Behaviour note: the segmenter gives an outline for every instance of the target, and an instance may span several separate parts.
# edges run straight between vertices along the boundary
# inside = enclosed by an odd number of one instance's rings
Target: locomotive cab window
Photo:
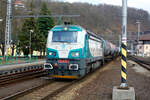
[[[71,31],[54,31],[53,34],[52,38],[52,42],[61,42],[72,43],[76,43],[77,41],[77,32]]]

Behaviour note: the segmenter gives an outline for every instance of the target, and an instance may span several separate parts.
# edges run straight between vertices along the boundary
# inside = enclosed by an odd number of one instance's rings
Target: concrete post
[[[123,14],[122,21],[122,37],[121,52],[121,85],[119,86],[114,86],[113,89],[112,100],[135,100],[135,95],[134,88],[132,87],[128,87],[126,83],[127,75],[127,69],[126,71],[127,65],[127,0],[122,0],[122,16]]]

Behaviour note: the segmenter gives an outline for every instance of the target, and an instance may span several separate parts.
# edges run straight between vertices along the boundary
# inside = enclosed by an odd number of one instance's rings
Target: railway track
[[[57,95],[70,87],[75,84],[79,84],[81,82],[86,81],[84,80],[85,78],[84,76],[82,79],[78,80],[53,80],[53,79],[46,83],[36,86],[33,87],[22,91],[16,93],[1,99],[0,100],[47,100],[51,99]],[[87,73],[86,77],[91,76],[89,75],[93,74],[93,72],[88,74]],[[104,66],[108,64],[108,63],[104,65]]]
[[[30,88],[20,92],[14,94],[1,99],[0,100],[50,100],[48,99],[52,98],[61,92],[68,88],[73,84],[74,84],[75,81],[56,81],[52,80],[44,84]]]
[[[73,85],[73,84],[81,82],[82,78],[79,82],[79,80],[75,80],[73,81],[68,83],[68,81],[66,84],[66,82],[62,84],[62,83],[59,82],[60,86],[54,91],[53,91],[47,95],[41,98],[40,100],[47,100],[51,99],[55,96],[67,89]]]
[[[0,86],[5,85],[11,84],[18,81],[29,79],[36,77],[39,77],[47,74],[45,72],[41,67],[40,69],[38,69],[27,71],[17,73],[6,75],[0,75]]]
[[[53,83],[55,81],[50,80],[52,81],[49,81],[39,85],[37,85],[33,87],[20,91],[13,94],[0,99],[1,100],[16,100],[17,98],[17,100],[22,97],[31,93],[34,91],[41,89],[39,88],[43,88],[43,87]],[[27,100],[26,99],[23,99],[23,100]],[[31,99],[27,99],[28,100],[29,100]]]
[[[134,61],[140,65],[141,66],[150,71],[150,62],[144,61],[137,58],[133,56],[128,56],[129,59]]]

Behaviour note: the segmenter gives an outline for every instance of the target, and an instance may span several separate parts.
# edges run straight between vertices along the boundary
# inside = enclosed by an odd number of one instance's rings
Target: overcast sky
[[[62,1],[66,1],[71,3],[76,2],[86,2],[94,4],[105,4],[103,3],[107,4],[116,5],[120,5],[121,7],[122,3],[122,0],[60,0]],[[128,6],[131,7],[142,9],[147,10],[150,14],[150,0],[128,0]]]

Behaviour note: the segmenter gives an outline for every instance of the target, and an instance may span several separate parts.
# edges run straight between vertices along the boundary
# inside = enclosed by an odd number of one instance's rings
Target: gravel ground
[[[111,100],[112,96],[112,92],[113,86],[119,86],[120,84],[120,67],[121,63],[119,58],[114,61],[104,66],[103,68],[99,69],[91,75],[86,77],[83,82],[79,83],[81,84],[76,84],[74,85],[70,88],[66,90],[62,93],[58,95],[56,95],[58,96],[52,99],[55,100]],[[128,86],[130,86],[134,87],[136,95],[136,100],[150,100],[150,72],[141,67],[135,63],[131,61],[128,61],[128,65],[127,72],[128,70],[127,82]]]

